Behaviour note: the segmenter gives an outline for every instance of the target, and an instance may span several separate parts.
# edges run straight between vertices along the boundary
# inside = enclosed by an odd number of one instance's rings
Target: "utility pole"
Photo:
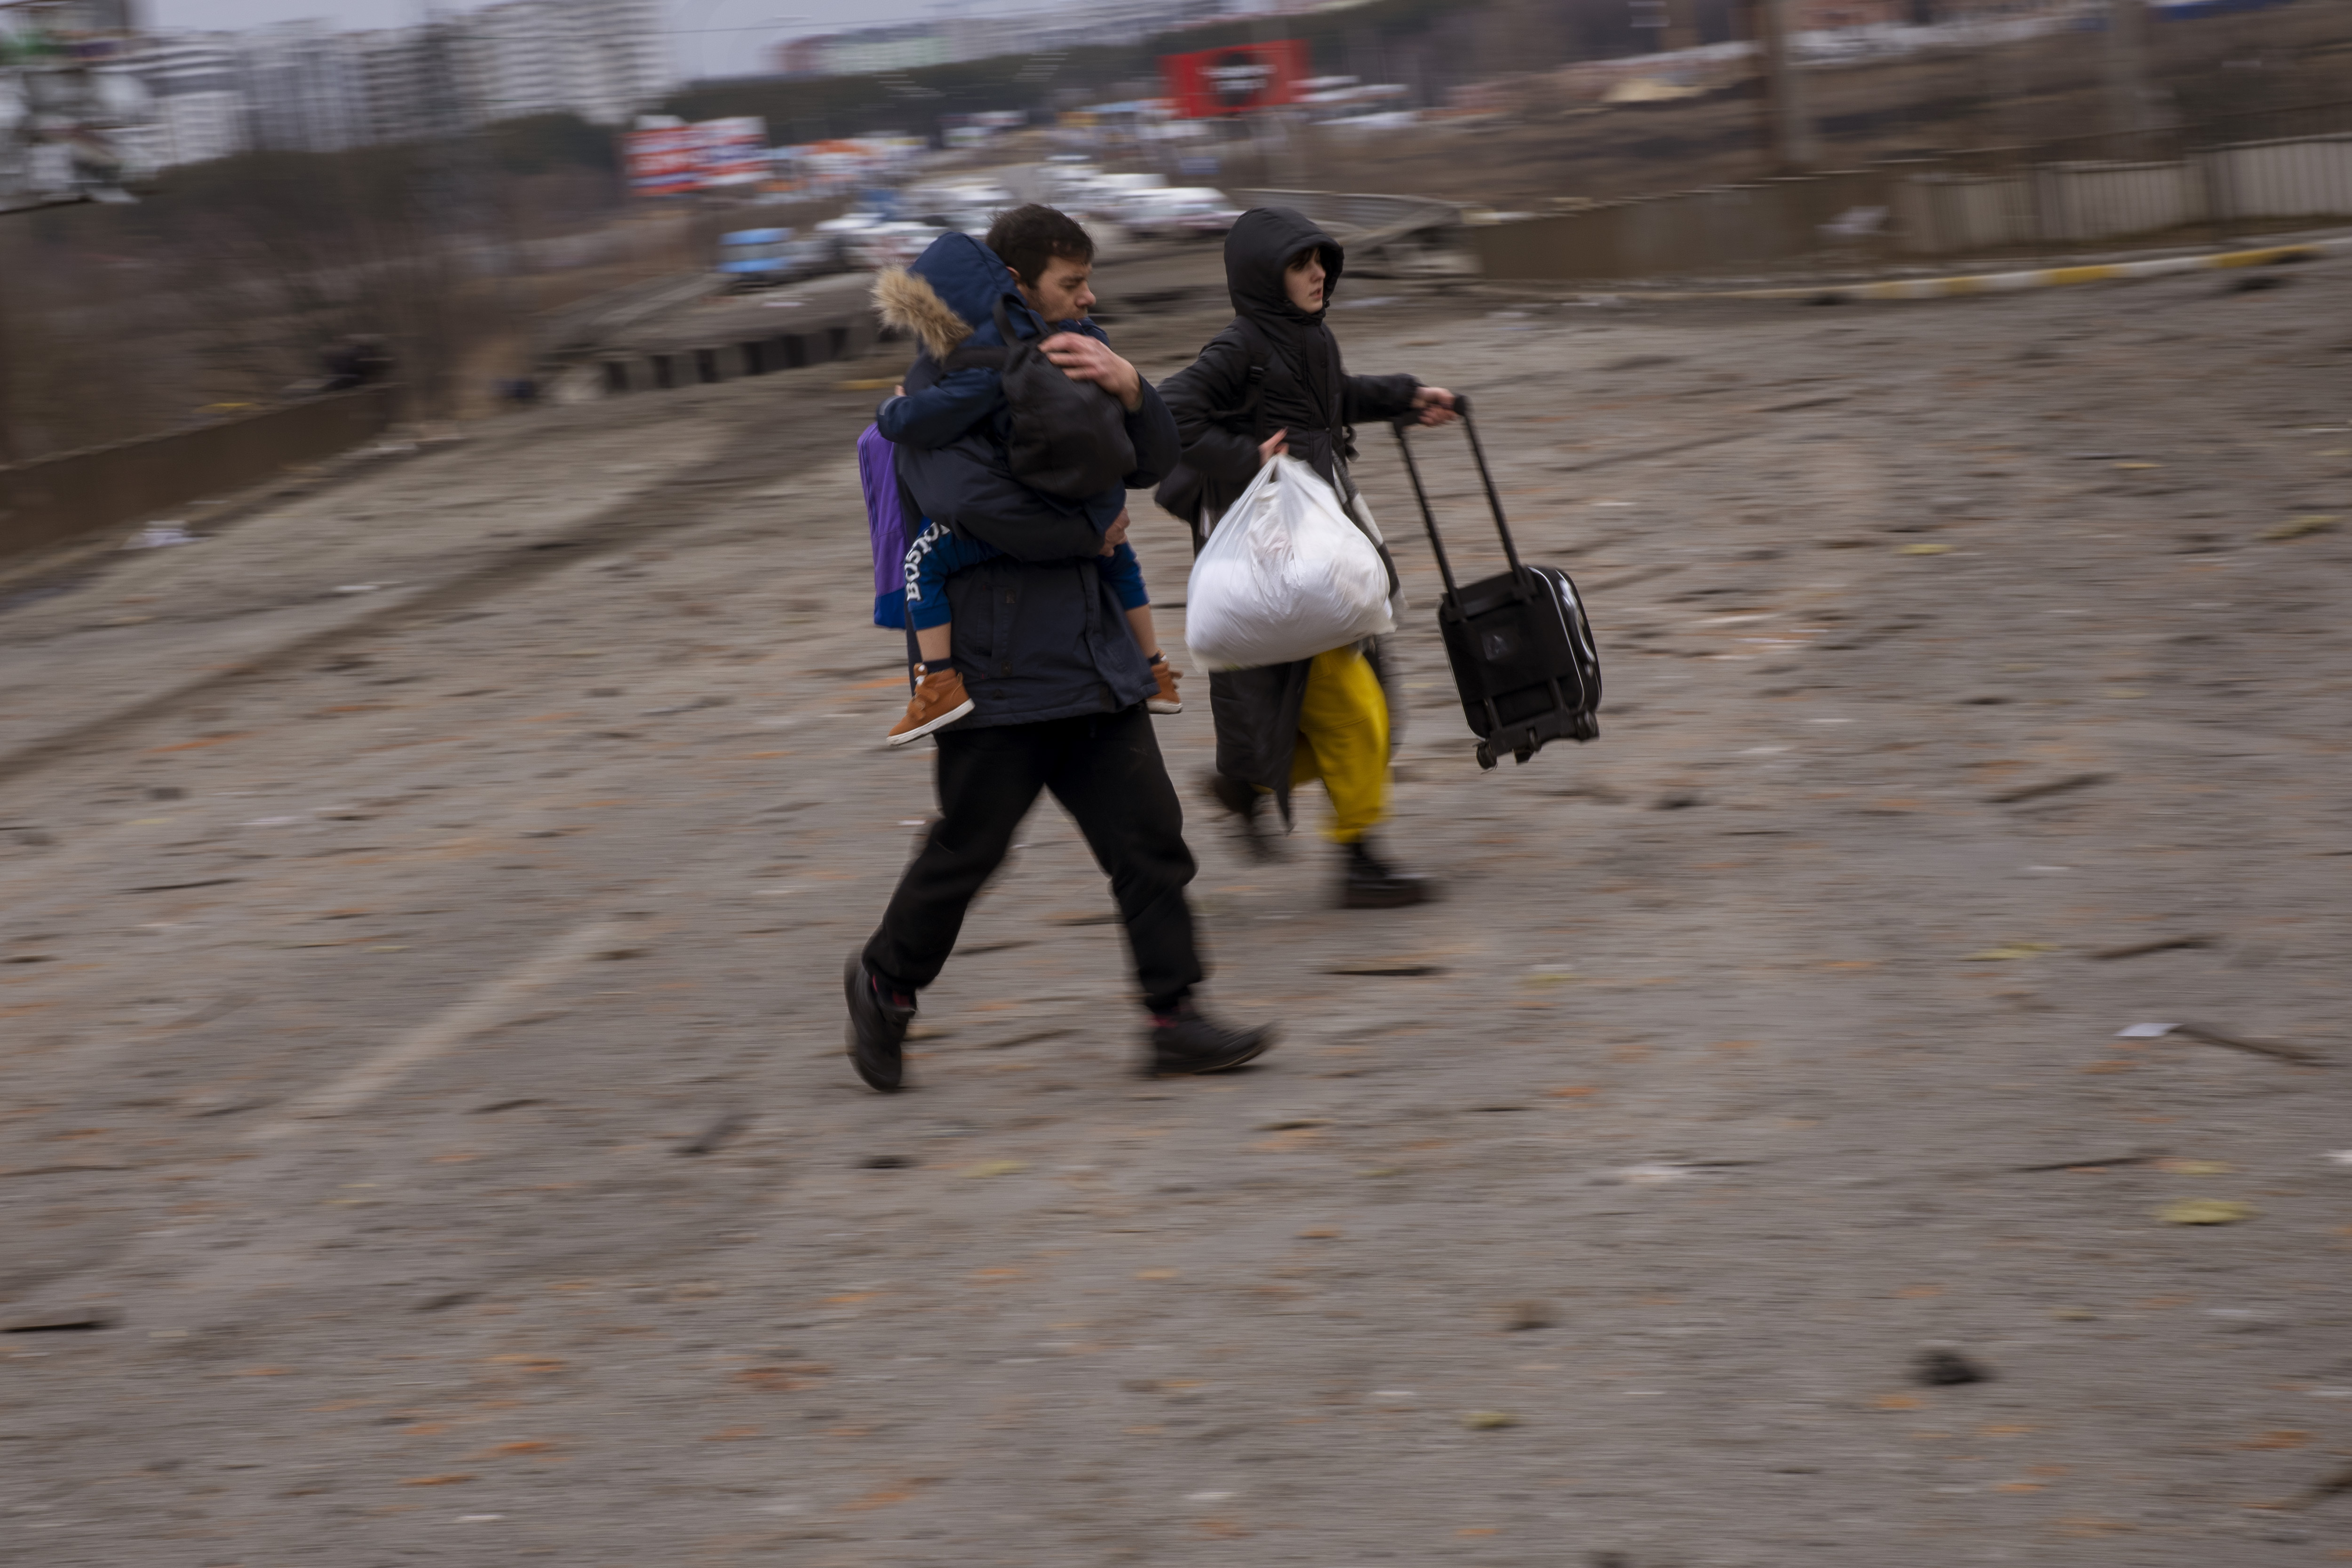
[[[2154,130],[2157,117],[2147,79],[2148,19],[2146,0],[2107,0],[2105,68],[2108,129],[2119,136]]]
[[[1664,13],[1657,41],[1661,50],[1671,52],[1696,47],[1700,42],[1696,0],[1668,0],[1663,9]]]
[[[1756,43],[1765,82],[1763,107],[1765,137],[1774,166],[1781,173],[1809,172],[1820,161],[1818,140],[1803,79],[1790,47],[1795,0],[1746,0],[1751,35]]]

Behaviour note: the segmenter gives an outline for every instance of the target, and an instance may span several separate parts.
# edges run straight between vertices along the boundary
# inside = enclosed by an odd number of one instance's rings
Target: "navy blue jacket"
[[[1147,699],[1157,684],[1099,568],[1101,535],[1124,504],[1124,489],[1151,489],[1176,465],[1181,449],[1174,421],[1154,388],[1145,382],[1140,406],[1124,419],[1139,464],[1118,491],[1081,502],[1063,501],[1031,489],[1014,477],[995,420],[934,451],[902,446],[897,449],[898,473],[914,508],[908,515],[935,521],[1004,552],[1004,556],[964,570],[947,581],[952,623],[951,663],[963,676],[976,710],[954,727],[973,729],[1119,711]],[[962,315],[967,284],[982,289],[991,309],[1005,274],[966,279],[960,266],[930,274],[933,288]],[[937,383],[940,370],[927,353],[919,354],[906,381],[910,393]],[[952,236],[974,253],[972,259],[1000,266],[992,253],[967,237]],[[1108,342],[1091,321],[1060,325]],[[1025,308],[1014,320],[1023,327],[1038,324]]]

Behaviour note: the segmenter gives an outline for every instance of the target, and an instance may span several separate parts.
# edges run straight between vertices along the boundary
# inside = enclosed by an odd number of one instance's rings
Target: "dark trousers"
[[[1145,708],[1139,705],[1115,714],[964,731],[950,728],[938,733],[937,786],[941,816],[904,875],[863,957],[867,967],[887,983],[918,990],[937,978],[957,940],[968,905],[1003,859],[1014,833],[1042,791],[1048,791],[1070,813],[1110,882],[1127,931],[1143,996],[1155,1010],[1171,1006],[1203,977],[1184,889],[1197,870],[1181,836],[1181,810]]]

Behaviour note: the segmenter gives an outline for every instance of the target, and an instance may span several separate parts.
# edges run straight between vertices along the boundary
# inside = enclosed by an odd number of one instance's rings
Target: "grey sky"
[[[947,13],[985,14],[1047,8],[1044,0],[967,0],[944,5],[936,0],[663,0],[673,26],[673,57],[688,74],[740,74],[767,45],[795,36],[865,25],[918,19]],[[318,18],[347,29],[411,25],[424,17],[428,0],[146,0],[145,9],[152,26],[172,29],[231,29],[285,20]],[[487,0],[437,0],[443,11],[477,9]]]

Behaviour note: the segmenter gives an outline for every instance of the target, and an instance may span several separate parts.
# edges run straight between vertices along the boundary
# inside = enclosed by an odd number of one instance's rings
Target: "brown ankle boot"
[[[1153,661],[1150,667],[1157,680],[1157,691],[1145,701],[1148,711],[1156,714],[1173,714],[1182,711],[1182,702],[1178,688],[1181,674],[1162,658]]]
[[[902,746],[952,723],[973,710],[974,704],[966,692],[961,674],[950,667],[934,670],[919,664],[920,679],[909,700],[904,718],[889,731],[887,743],[893,747]]]

